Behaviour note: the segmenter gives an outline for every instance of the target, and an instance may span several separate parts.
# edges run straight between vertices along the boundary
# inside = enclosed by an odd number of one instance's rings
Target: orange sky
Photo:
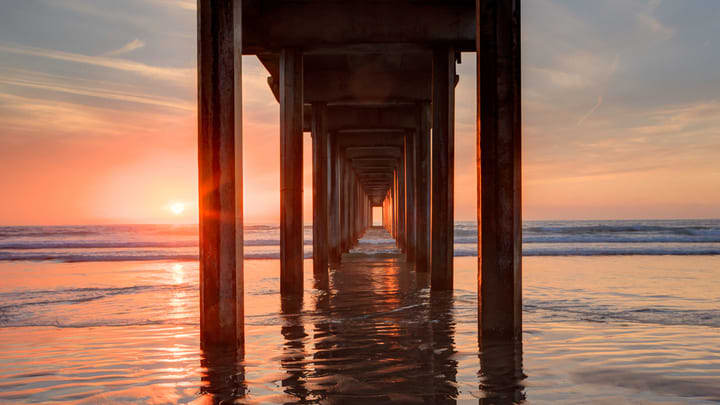
[[[46,1],[41,8],[28,3],[0,4],[0,224],[61,224],[197,222],[196,116],[195,111],[195,2],[162,0],[118,2],[87,0]],[[720,216],[720,76],[715,67],[720,64],[716,8],[691,1],[684,16],[674,4],[655,1],[605,2],[601,5],[549,0],[528,0],[523,3],[523,214],[526,219],[694,218]],[[245,216],[248,223],[277,222],[279,207],[279,108],[266,84],[266,73],[253,56],[243,58]],[[474,55],[464,53],[457,93],[456,124],[456,220],[475,220],[475,106]],[[305,223],[311,220],[310,137],[305,135]],[[180,203],[187,207],[180,215],[173,213],[169,206]]]

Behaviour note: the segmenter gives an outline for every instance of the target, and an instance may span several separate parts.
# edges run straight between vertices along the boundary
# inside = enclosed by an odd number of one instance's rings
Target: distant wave
[[[11,250],[29,250],[52,249],[110,249],[114,248],[118,249],[133,248],[171,248],[198,247],[198,240],[167,241],[120,241],[112,240],[108,241],[104,240],[62,240],[58,241],[54,240],[29,240],[25,241],[0,242],[0,249]],[[244,241],[244,246],[280,246],[280,239],[249,239]],[[304,240],[304,246],[312,246],[312,239]]]
[[[562,300],[544,300],[524,299],[523,304],[524,312],[545,311],[549,312],[556,316],[561,315],[570,319],[598,322],[627,322],[651,324],[699,326],[720,327],[720,310],[700,309],[701,310],[676,308],[619,308],[594,305],[590,303],[578,303],[575,299],[571,302]]]
[[[0,227],[0,261],[56,261],[69,262],[171,260],[197,260],[198,253],[197,225],[105,225],[101,226],[36,226]],[[720,255],[720,220],[647,220],[643,221],[530,221],[523,224],[523,256],[589,256],[612,255]],[[244,226],[245,259],[279,259],[279,226],[256,224]],[[477,224],[473,222],[456,222],[454,229],[455,256],[477,256]],[[305,258],[311,257],[312,226],[304,225]],[[377,239],[367,243],[392,244],[392,240]]]
[[[620,246],[616,247],[601,246],[597,247],[577,247],[535,249],[531,247],[523,249],[523,256],[527,257],[542,256],[627,256],[650,255],[685,256],[703,256],[720,255],[720,246],[659,247],[651,247],[641,248]],[[193,261],[198,260],[198,253],[177,253],[157,251],[130,253],[112,253],[99,254],[39,252],[35,253],[26,253],[29,251],[19,251],[17,252],[0,252],[0,261],[37,261],[78,262],[110,262],[133,261]],[[266,251],[260,252],[246,251],[243,257],[247,260],[271,260],[280,258],[279,249],[268,252]],[[454,250],[454,257],[473,257],[478,255],[476,246],[469,247],[461,246],[456,246]],[[305,250],[304,259],[312,258],[312,251]],[[393,248],[387,252],[396,252]]]

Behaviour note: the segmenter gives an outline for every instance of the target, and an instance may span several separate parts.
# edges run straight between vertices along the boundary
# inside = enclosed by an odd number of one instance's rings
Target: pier
[[[268,71],[268,85],[280,105],[280,290],[284,301],[303,298],[303,165],[302,142],[307,131],[313,139],[313,274],[317,280],[327,279],[330,265],[338,269],[360,237],[372,224],[373,207],[382,207],[382,223],[413,272],[426,275],[432,292],[441,293],[453,290],[454,124],[456,69],[463,53],[474,52],[477,58],[478,326],[479,341],[520,341],[521,328],[521,171],[520,0],[334,1],[198,0],[198,149],[199,163],[201,339],[204,345],[227,345],[244,348],[242,145],[242,55],[255,55]]]

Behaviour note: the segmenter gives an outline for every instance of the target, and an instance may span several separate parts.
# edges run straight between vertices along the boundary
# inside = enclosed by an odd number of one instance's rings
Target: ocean
[[[555,403],[707,404],[720,402],[720,220],[648,220],[642,221],[528,221],[523,227],[523,341],[521,346],[484,346],[477,338],[477,269],[475,224],[462,222],[455,225],[455,288],[452,294],[431,295],[426,280],[396,259],[362,260],[331,270],[329,290],[313,290],[312,260],[305,260],[305,295],[302,307],[291,311],[281,307],[279,293],[279,230],[275,225],[247,225],[245,231],[246,356],[240,362],[199,348],[197,226],[149,225],[0,227],[0,403],[211,403],[226,399],[241,403]],[[381,234],[366,236],[353,256],[393,250]],[[311,227],[305,227],[305,254],[311,258]]]
[[[29,261],[48,260],[67,262],[156,260],[195,260],[198,254],[197,225],[106,225],[102,226],[28,226],[0,227],[0,261]],[[690,255],[720,255],[720,220],[648,220],[640,221],[621,220],[617,221],[525,221],[523,228],[523,256]],[[245,259],[279,259],[279,227],[275,225],[245,225]],[[473,222],[459,222],[454,226],[455,257],[477,256],[477,225]],[[305,258],[312,258],[312,226],[307,224],[304,228]]]

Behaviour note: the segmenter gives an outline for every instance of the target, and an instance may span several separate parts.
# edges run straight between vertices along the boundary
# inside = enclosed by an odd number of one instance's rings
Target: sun
[[[183,203],[177,202],[176,203],[172,203],[169,207],[172,213],[176,215],[179,215],[183,213],[185,209],[185,205]]]

